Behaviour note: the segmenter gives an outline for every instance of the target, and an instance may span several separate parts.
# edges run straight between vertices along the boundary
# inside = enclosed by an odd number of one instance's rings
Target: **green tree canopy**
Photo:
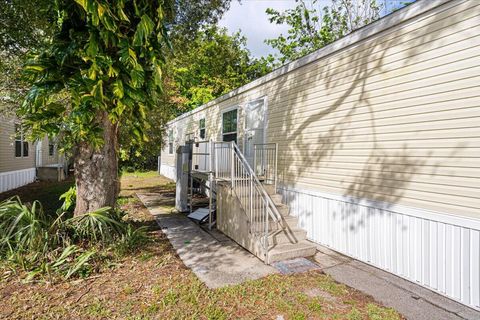
[[[52,18],[51,1],[47,0],[30,1],[18,0],[0,0],[0,112],[6,112],[13,113],[20,103],[28,88],[21,78],[21,70],[28,51],[37,49],[48,43],[53,28],[49,22]]]
[[[24,53],[28,50],[42,46],[51,34],[52,26],[49,20],[53,18],[52,1],[48,0],[24,1],[26,0],[0,0],[0,50],[11,55],[16,55]]]
[[[175,5],[175,16],[172,25],[172,39],[177,36],[190,37],[194,37],[197,35],[197,31],[202,28],[209,25],[216,25],[223,15],[230,7],[231,0],[175,0],[174,7]]]
[[[22,0],[0,0],[0,111],[6,109],[16,109],[21,102],[28,88],[28,84],[21,81],[21,70],[28,52],[39,50],[42,46],[49,45],[52,39],[52,34],[58,24],[55,1],[47,0],[26,1]],[[207,24],[215,24],[229,7],[231,0],[201,0],[197,1],[185,0],[170,0],[169,11],[173,8],[176,14],[168,17],[167,25],[170,35],[177,33],[187,37],[195,34],[198,29]]]
[[[252,57],[246,46],[246,38],[238,32],[230,36],[225,28],[220,28],[214,25],[209,25],[198,30],[194,38],[190,39],[180,36],[172,39],[174,47],[178,49],[168,67],[167,75],[177,93],[174,99],[180,103],[179,111],[190,110],[245,84],[269,71],[264,60],[259,60]]]
[[[117,166],[118,140],[119,125],[122,120],[129,132],[139,139],[143,139],[147,111],[157,105],[162,91],[164,60],[170,46],[167,34],[166,22],[173,20],[172,2],[159,0],[112,1],[94,0],[57,0],[54,7],[57,17],[51,43],[32,57],[25,66],[25,72],[32,84],[20,112],[24,122],[35,137],[47,134],[61,134],[63,146],[73,151],[77,189],[77,215],[106,206],[114,206],[118,191]]]
[[[168,63],[164,70],[164,90],[159,107],[148,112],[148,117],[149,126],[147,130],[148,142],[144,142],[128,134],[121,134],[121,147],[122,165],[126,167],[144,168],[156,166],[156,158],[160,152],[163,139],[162,125],[167,121],[182,113],[193,109],[216,98],[261,76],[270,70],[265,60],[253,58],[246,47],[246,39],[239,33],[228,35],[227,30],[213,25],[205,25],[193,34],[173,33],[171,41],[175,50],[167,56]]]
[[[314,0],[308,3],[304,0],[300,0],[295,8],[286,10],[282,12],[271,8],[267,9],[267,13],[270,17],[269,19],[271,23],[288,25],[289,29],[286,35],[281,35],[274,39],[268,39],[266,42],[280,53],[276,56],[276,65],[280,65],[292,61],[327,45],[353,31],[379,18],[381,11],[384,6],[378,0],[332,0],[331,4],[322,7],[318,0]]]

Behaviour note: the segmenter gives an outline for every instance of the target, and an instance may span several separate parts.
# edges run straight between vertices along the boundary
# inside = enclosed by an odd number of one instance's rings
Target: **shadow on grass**
[[[55,214],[56,210],[62,206],[63,201],[58,198],[73,186],[74,186],[74,181],[73,177],[70,177],[65,180],[60,182],[54,181],[43,181],[35,182],[19,188],[2,193],[0,193],[0,202],[15,196],[19,196],[23,203],[31,203],[36,200],[40,201],[46,214]]]

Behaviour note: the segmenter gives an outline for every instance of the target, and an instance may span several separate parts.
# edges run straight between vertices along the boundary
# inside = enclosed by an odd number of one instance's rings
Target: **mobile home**
[[[235,141],[243,157],[254,167],[255,145],[273,144],[277,146],[277,173],[276,190],[311,242],[318,243],[424,286],[474,308],[480,309],[480,2],[464,0],[420,0],[311,54],[290,63],[256,80],[169,122],[167,128],[168,137],[161,155],[160,170],[163,175],[175,179],[176,148],[189,140],[226,142]]]
[[[58,146],[54,138],[45,137],[38,141],[33,142],[28,140],[23,132],[21,122],[13,116],[0,116],[0,192],[3,192],[20,187],[35,181],[39,175],[44,176],[43,172],[48,172],[52,167],[63,173],[59,176],[63,176],[64,165],[65,161],[58,151]]]

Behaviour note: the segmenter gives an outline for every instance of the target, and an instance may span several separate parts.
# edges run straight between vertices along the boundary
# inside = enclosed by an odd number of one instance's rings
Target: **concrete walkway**
[[[372,296],[375,300],[400,312],[408,319],[423,320],[445,320],[480,319],[480,313],[463,305],[399,277],[348,257],[341,255],[322,246],[317,246],[318,252],[314,258],[325,273],[330,275],[337,281],[345,284]]]
[[[268,266],[234,242],[219,232],[208,233],[182,214],[172,213],[172,207],[165,202],[172,199],[162,199],[161,194],[153,193],[151,194],[137,194],[151,214],[155,216],[161,228],[186,266],[191,269],[197,276],[202,281],[210,288],[215,288],[242,283],[244,281],[257,279],[278,272],[273,267]]]

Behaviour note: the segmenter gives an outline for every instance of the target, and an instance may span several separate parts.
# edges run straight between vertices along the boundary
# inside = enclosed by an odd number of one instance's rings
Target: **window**
[[[24,141],[24,134],[21,125],[17,124],[15,124],[15,157],[28,157],[29,155],[29,143],[26,141]]]
[[[205,139],[206,137],[206,125],[205,118],[201,118],[199,122],[199,135],[200,139]]]
[[[54,153],[55,147],[53,143],[49,143],[49,156],[54,156]]]
[[[23,143],[23,157],[28,157],[29,155],[29,143],[25,141]]]
[[[15,124],[15,157],[22,157],[22,137],[21,126],[17,124]]]
[[[168,143],[169,149],[169,154],[173,154],[173,130],[169,130],[168,141],[170,142]]]
[[[222,131],[223,141],[228,142],[228,141],[232,141],[237,142],[237,109],[233,109],[235,110],[228,111],[224,113],[223,114]]]

